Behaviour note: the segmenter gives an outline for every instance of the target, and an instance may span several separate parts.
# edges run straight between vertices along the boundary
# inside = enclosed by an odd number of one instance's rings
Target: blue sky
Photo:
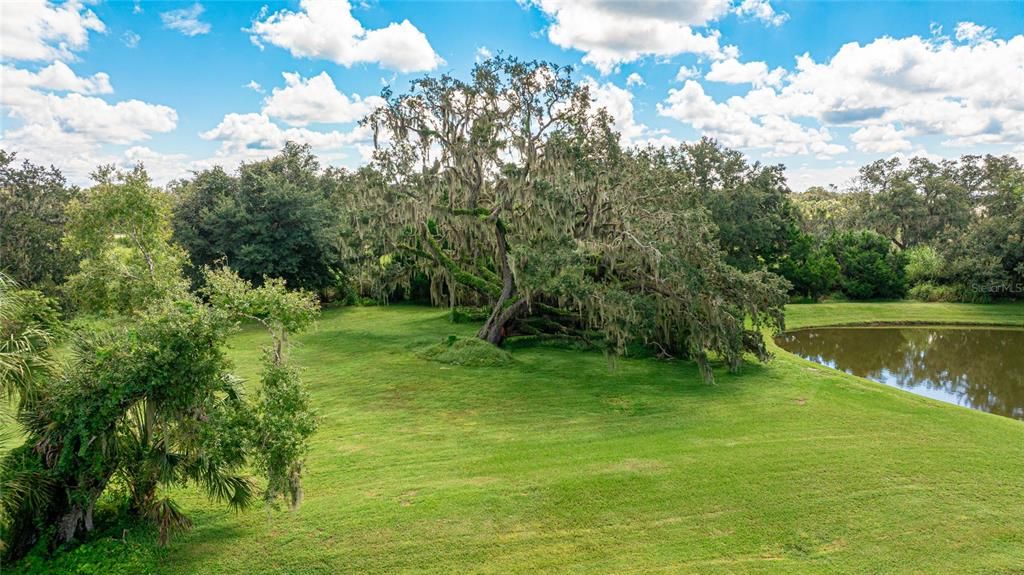
[[[672,144],[710,135],[760,161],[787,164],[793,189],[848,180],[860,165],[878,157],[924,155],[940,158],[970,153],[1024,153],[1024,2],[793,2],[762,0],[705,0],[633,3],[601,0],[529,0],[502,2],[365,2],[351,5],[343,0],[276,2],[58,2],[14,0],[0,3],[2,146],[34,161],[55,164],[80,184],[97,164],[143,161],[160,184],[215,163],[229,167],[272,154],[286,138],[308,141],[327,163],[354,167],[365,160],[370,142],[355,120],[373,106],[384,83],[401,92],[411,79],[426,73],[466,75],[479,57],[497,52],[573,65],[580,80],[589,84],[598,104],[610,109],[628,144]]]

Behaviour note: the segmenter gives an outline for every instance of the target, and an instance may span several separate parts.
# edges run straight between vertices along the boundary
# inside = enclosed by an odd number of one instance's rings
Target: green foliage
[[[16,284],[6,276],[0,273],[0,396],[7,401],[17,398],[24,400],[32,397],[41,381],[50,373],[53,363],[50,352],[54,334],[59,328],[59,320],[52,301],[39,293],[27,290],[18,290]]]
[[[596,331],[612,353],[623,354],[636,342],[658,348],[673,356],[695,359],[710,382],[709,353],[720,357],[734,370],[748,351],[768,359],[760,327],[781,327],[786,282],[764,270],[765,260],[777,257],[777,237],[788,237],[784,219],[787,207],[780,168],[748,167],[741,157],[708,141],[669,150],[623,150],[606,110],[593,110],[587,88],[575,82],[568,67],[501,57],[477,64],[468,82],[447,75],[417,79],[409,93],[397,96],[386,93],[388,101],[364,122],[377,135],[372,177],[365,172],[352,225],[362,249],[373,249],[380,290],[386,293],[418,272],[430,276],[433,303],[488,306],[490,312],[477,336],[496,345],[510,336],[544,333],[583,338]],[[703,202],[711,203],[725,226],[731,209],[745,218],[724,235],[727,253]],[[750,268],[744,271],[729,264],[731,258]]]
[[[257,394],[255,409],[255,427],[252,439],[254,458],[257,467],[268,479],[264,498],[273,504],[280,497],[284,497],[292,509],[297,508],[302,500],[301,478],[305,457],[308,451],[308,439],[317,429],[317,419],[311,407],[308,393],[301,384],[298,369],[275,362],[273,355],[268,351],[264,355],[261,377],[262,385]]]
[[[844,294],[853,299],[899,299],[906,293],[905,264],[905,257],[902,252],[897,251],[888,239],[870,230],[863,230],[854,232],[842,232],[835,235],[828,241],[829,248],[840,268],[839,284]]]
[[[265,277],[283,278],[293,288],[323,291],[326,295],[343,296],[344,280],[340,251],[342,214],[346,208],[344,201],[348,188],[348,174],[334,169],[321,170],[309,147],[289,142],[277,156],[263,161],[241,164],[236,175],[230,175],[218,167],[199,172],[192,179],[178,182],[172,186],[172,193],[176,198],[173,215],[174,238],[187,250],[195,283],[201,281],[204,267],[226,262],[248,281],[259,285]]]
[[[934,248],[928,245],[919,245],[905,251],[906,259],[906,278],[908,283],[913,286],[938,280],[943,274],[945,269],[945,263],[940,253]]]
[[[256,321],[265,327],[273,337],[274,344],[273,349],[278,362],[283,361],[284,348],[289,333],[297,333],[309,327],[315,320],[319,312],[319,302],[314,294],[303,291],[289,291],[284,280],[280,278],[264,278],[259,288],[242,278],[233,270],[227,267],[215,269],[206,268],[203,292],[213,306],[228,313],[237,320]]]
[[[886,237],[902,249],[934,241],[943,234],[962,231],[971,219],[971,193],[979,178],[978,157],[966,155],[960,162],[945,160],[937,164],[926,158],[914,157],[904,167],[899,158],[879,160],[861,168],[858,182],[860,207],[858,217],[859,226],[872,229]]]
[[[745,271],[767,268],[774,269],[786,252],[796,236],[798,212],[791,199],[782,165],[765,166],[758,163],[750,165],[739,151],[725,148],[705,137],[697,143],[681,145],[674,159],[675,166],[696,195],[699,203],[707,208],[714,223],[718,227],[717,235],[727,263]]]
[[[287,291],[284,280],[277,278],[265,278],[261,286],[256,287],[227,267],[215,270],[206,268],[204,292],[215,308],[225,311],[232,319],[257,321],[269,331],[273,344],[265,351],[261,384],[253,410],[253,427],[247,441],[258,468],[267,476],[265,499],[272,503],[283,496],[292,508],[296,508],[302,500],[301,475],[309,438],[316,429],[316,418],[300,380],[298,369],[287,364],[288,335],[300,332],[310,326],[319,313],[319,304],[314,294],[300,291]]]
[[[46,168],[25,161],[18,166],[15,154],[0,150],[0,273],[5,273],[22,286],[41,290],[52,296],[57,294],[58,288],[76,268],[76,258],[62,244],[67,218],[66,210],[69,202],[78,195],[78,188],[67,185],[64,176],[54,167]]]
[[[938,285],[928,282],[922,282],[915,285],[909,289],[907,295],[912,299],[924,302],[953,302],[970,301],[972,297],[971,293],[961,286],[947,285]]]
[[[963,158],[936,163],[924,158],[913,158],[904,164],[898,159],[880,160],[863,167],[855,186],[843,193],[816,188],[796,197],[806,231],[821,239],[833,233],[870,229],[888,238],[894,245],[907,250],[909,284],[930,283],[915,292],[917,297],[928,299],[957,299],[961,301],[987,301],[1000,298],[1019,298],[1024,292],[1024,168],[1014,156],[963,156]]]
[[[810,235],[817,241],[823,241],[838,231],[856,229],[856,223],[860,218],[860,195],[852,192],[841,192],[834,188],[826,189],[819,186],[814,186],[801,193],[790,195],[799,215],[798,221],[803,232]]]
[[[458,338],[451,336],[444,342],[427,347],[419,352],[419,357],[440,363],[470,367],[494,367],[507,366],[514,361],[512,356],[509,352],[495,346],[477,338]]]
[[[141,165],[130,171],[117,171],[111,166],[102,167],[93,174],[96,184],[71,203],[68,209],[69,219],[64,244],[82,259],[78,272],[71,276],[63,288],[82,311],[128,313],[141,310],[151,303],[185,291],[186,285],[181,275],[184,253],[170,243],[169,198],[150,184],[150,178]]]
[[[133,325],[107,333],[83,336],[75,340],[71,361],[18,415],[28,435],[25,447],[12,452],[5,460],[5,467],[13,473],[32,473],[40,477],[32,493],[11,501],[5,492],[2,504],[11,518],[4,527],[9,556],[18,558],[41,539],[50,538],[49,546],[68,542],[93,529],[93,512],[96,502],[116,476],[126,481],[133,494],[133,506],[139,515],[157,520],[163,537],[188,523],[175,515],[173,503],[155,497],[158,486],[196,484],[212,497],[240,507],[249,502],[251,485],[240,473],[245,461],[243,451],[206,449],[210,426],[241,408],[233,379],[229,377],[222,350],[229,323],[195,300],[185,299],[151,306]]]
[[[491,311],[484,308],[462,306],[451,308],[450,312],[452,323],[481,323],[487,320]]]
[[[829,293],[836,287],[840,276],[840,266],[835,257],[826,246],[818,245],[813,237],[808,234],[800,233],[779,263],[778,272],[792,284],[791,293],[817,300]]]

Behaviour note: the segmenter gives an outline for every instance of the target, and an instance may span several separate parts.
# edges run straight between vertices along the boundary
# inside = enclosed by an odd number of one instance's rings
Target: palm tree
[[[50,350],[53,334],[33,317],[41,310],[32,309],[31,302],[26,293],[18,291],[16,282],[0,272],[0,397],[0,455],[6,455],[7,447],[17,441],[21,434],[10,406],[17,398],[20,412],[35,396],[42,379],[49,375],[53,366]],[[21,470],[16,472],[8,468],[8,458],[3,456],[0,460],[0,476],[4,477],[3,487],[0,491],[0,525],[5,525],[10,518],[10,511],[17,508],[24,502],[32,503],[46,497],[46,491],[50,488],[46,478],[32,471]],[[5,542],[0,538],[0,553],[6,548]]]
[[[48,374],[52,366],[49,350],[53,335],[32,316],[37,310],[31,309],[24,292],[18,292],[16,282],[0,272],[0,394],[5,395],[9,401],[17,397],[24,401],[31,397],[40,378]]]

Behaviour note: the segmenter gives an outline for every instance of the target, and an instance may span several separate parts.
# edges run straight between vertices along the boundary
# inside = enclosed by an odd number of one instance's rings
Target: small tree
[[[261,383],[254,408],[255,426],[251,433],[252,452],[257,465],[267,477],[266,501],[273,502],[283,495],[294,510],[302,501],[301,479],[304,457],[308,449],[308,439],[316,429],[316,417],[309,403],[308,393],[303,389],[298,370],[288,363],[289,336],[308,328],[318,315],[319,305],[314,294],[300,291],[287,291],[284,280],[266,277],[260,287],[255,287],[227,267],[214,270],[206,269],[204,291],[215,308],[224,310],[237,319],[254,321],[264,326],[271,336],[272,346],[265,350]]]
[[[816,244],[815,239],[808,234],[799,233],[797,239],[791,243],[787,252],[779,263],[779,273],[792,284],[792,293],[816,300],[827,294],[836,287],[840,276],[840,265],[827,247]]]

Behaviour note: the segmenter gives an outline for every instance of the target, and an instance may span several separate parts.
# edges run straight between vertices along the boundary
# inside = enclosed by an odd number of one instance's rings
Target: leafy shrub
[[[824,246],[816,246],[813,237],[807,234],[801,234],[792,244],[789,252],[780,262],[778,272],[792,284],[791,295],[804,296],[812,300],[818,300],[836,286],[839,279],[840,269],[839,264],[833,254]]]
[[[906,266],[906,278],[910,286],[934,281],[941,277],[945,266],[944,258],[933,247],[926,245],[919,245],[905,251],[907,261]]]
[[[894,299],[901,298],[906,294],[905,257],[903,253],[896,251],[889,240],[877,233],[869,230],[838,233],[832,236],[827,244],[840,267],[839,285],[844,294],[852,299]]]
[[[963,301],[964,291],[960,286],[944,285],[938,285],[928,282],[914,285],[908,292],[908,296],[912,299],[924,302],[954,302]]]
[[[492,344],[477,338],[459,338],[450,335],[446,341],[423,349],[418,355],[425,359],[447,364],[471,367],[494,367],[508,365],[514,361],[510,353]]]

